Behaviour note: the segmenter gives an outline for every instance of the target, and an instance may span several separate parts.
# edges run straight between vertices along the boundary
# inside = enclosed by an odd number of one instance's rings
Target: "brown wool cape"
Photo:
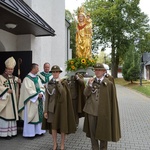
[[[116,96],[116,91],[114,86],[112,82],[105,78],[104,79],[101,84],[102,88],[100,88],[100,92],[99,90],[101,96],[100,97],[99,102],[98,117],[96,129],[95,138],[99,140],[110,141],[117,142],[121,137],[120,122],[119,113],[118,104]],[[85,117],[83,130],[86,134],[87,137],[90,137],[89,127],[87,114],[85,114]],[[89,89],[90,91],[90,88]],[[108,93],[110,94],[107,94]]]
[[[81,79],[80,79],[76,82],[78,82],[77,87],[77,91],[78,95],[77,100],[78,104],[77,102],[77,110],[79,118],[84,117],[85,116],[83,110],[83,108],[85,104],[85,97],[83,93],[85,86],[84,81]]]
[[[63,89],[61,90],[59,90],[59,84],[56,84],[55,91],[56,89],[55,100],[55,107],[53,117],[53,123],[49,123],[46,121],[48,120],[43,117],[42,128],[42,129],[47,130],[49,130],[50,135],[52,133],[52,129],[55,130],[57,130],[58,133],[64,133],[66,134],[75,133],[76,129],[75,117],[74,115],[72,103],[71,94],[68,85],[67,81],[65,79],[61,81],[61,82]],[[46,90],[46,94],[48,94],[47,99],[46,97],[45,107],[51,106],[48,104],[51,96],[52,95],[49,95]],[[48,110],[48,108],[45,109]]]

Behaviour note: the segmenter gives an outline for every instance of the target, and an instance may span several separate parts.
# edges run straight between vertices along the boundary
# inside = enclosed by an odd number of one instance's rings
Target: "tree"
[[[137,54],[137,52],[134,45],[132,45],[131,47],[130,45],[129,51],[126,53],[123,66],[122,70],[123,78],[127,81],[131,81],[132,84],[134,80],[135,82],[138,78],[139,80],[140,70],[140,59],[139,55],[140,56],[138,52]]]
[[[108,65],[109,67],[110,65],[110,60],[111,62],[110,57],[110,56],[103,51],[100,51],[97,57],[97,62],[100,63],[104,63]]]
[[[91,14],[93,22],[93,50],[97,49],[102,45],[107,48],[107,47],[111,48],[111,62],[112,74],[115,78],[117,77],[117,73],[118,67],[120,60],[123,60],[124,58],[125,53],[129,50],[130,45],[131,45],[136,42],[138,49],[139,47],[140,41],[146,45],[146,37],[149,32],[150,29],[148,23],[148,16],[141,12],[141,11],[139,7],[139,0],[91,0],[86,0],[85,4],[84,4],[86,8]],[[141,51],[141,49],[138,50]]]

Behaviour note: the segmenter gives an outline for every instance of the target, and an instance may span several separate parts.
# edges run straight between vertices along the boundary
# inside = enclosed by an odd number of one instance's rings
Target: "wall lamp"
[[[12,23],[8,23],[4,25],[9,29],[13,29],[17,27],[17,24]]]

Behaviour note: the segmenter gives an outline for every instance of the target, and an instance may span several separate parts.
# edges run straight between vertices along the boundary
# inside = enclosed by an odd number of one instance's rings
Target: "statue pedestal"
[[[86,78],[93,77],[95,74],[93,70],[93,67],[89,67],[85,69],[79,69],[75,71],[69,71],[66,75],[66,76],[70,76],[68,77],[73,76],[77,73],[78,73],[82,74],[84,78],[88,77]]]

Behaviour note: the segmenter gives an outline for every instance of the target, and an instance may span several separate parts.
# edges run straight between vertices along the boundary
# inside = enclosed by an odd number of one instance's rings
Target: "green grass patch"
[[[116,78],[115,81],[115,83],[123,86],[127,85],[131,82],[126,81],[122,78]]]
[[[150,85],[144,85],[140,86],[137,86],[133,87],[133,89],[138,91],[148,96],[150,96]]]
[[[115,81],[115,83],[120,85],[125,86],[129,88],[133,89],[147,96],[150,96],[150,80],[142,80],[142,85],[140,85],[140,81],[141,80],[135,81],[132,83],[128,81],[126,81],[122,78],[116,78]]]

